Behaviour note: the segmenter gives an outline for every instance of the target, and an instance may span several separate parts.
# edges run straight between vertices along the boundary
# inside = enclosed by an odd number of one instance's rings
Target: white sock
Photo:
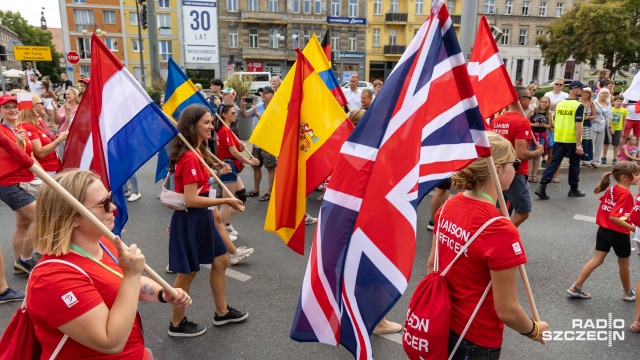
[[[21,256],[20,255],[20,260],[24,262],[25,262],[32,259],[32,257],[26,258],[25,258]]]

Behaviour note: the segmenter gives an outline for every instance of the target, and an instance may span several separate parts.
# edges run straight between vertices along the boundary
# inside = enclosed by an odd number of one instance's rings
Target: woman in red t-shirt
[[[220,176],[221,180],[236,197],[244,202],[246,201],[246,189],[239,175],[245,164],[253,166],[259,165],[259,160],[255,158],[250,159],[244,156],[240,151],[241,144],[230,128],[231,124],[236,121],[237,114],[233,105],[222,104],[218,108],[217,112],[224,122],[224,124],[216,117],[215,126],[217,141],[217,156],[224,162],[230,165],[232,171],[224,175]],[[238,234],[230,223],[237,211],[229,206],[222,206],[220,211],[222,219],[229,234],[237,236]]]
[[[57,138],[40,116],[36,113],[44,108],[44,103],[37,95],[33,94],[32,97],[33,110],[21,110],[19,117],[22,128],[26,131],[27,135],[31,141],[33,148],[33,152],[36,158],[44,170],[51,176],[55,175],[59,167],[61,160],[57,153],[56,149],[59,144],[67,138],[68,131],[62,131]]]
[[[209,197],[209,172],[200,162],[197,156],[202,157],[212,167],[214,159],[207,150],[207,140],[211,138],[211,133],[213,129],[211,113],[208,107],[193,104],[183,110],[178,121],[178,129],[194,149],[198,150],[198,156],[190,150],[182,140],[175,138],[170,156],[169,170],[175,174],[175,192],[184,194],[187,207],[186,211],[174,210],[171,220],[169,246],[169,269],[177,273],[174,285],[188,292],[191,284],[202,264],[212,264],[209,281],[215,304],[214,325],[222,325],[232,322],[240,322],[247,318],[249,314],[228,306],[226,298],[226,284],[225,271],[229,263],[226,247],[214,224],[212,211],[207,208],[224,204],[244,212],[244,207],[241,200],[234,198],[221,198]],[[184,308],[174,306],[168,335],[179,337],[191,337],[201,335],[206,331],[206,327],[186,319]]]
[[[15,259],[13,270],[14,274],[29,273],[36,262],[32,257],[32,249],[30,227],[34,219],[35,207],[35,197],[27,191],[40,180],[35,180],[34,174],[28,169],[18,167],[11,171],[5,172],[0,170],[0,199],[8,205],[15,213],[16,225],[12,241]],[[0,96],[0,114],[4,120],[0,126],[0,131],[2,131],[30,156],[32,156],[33,148],[25,130],[23,129],[19,119],[19,113],[16,99],[10,95]],[[0,292],[4,284],[0,283]]]
[[[492,290],[485,299],[452,359],[465,359],[469,356],[498,358],[503,338],[503,329],[505,325],[534,340],[542,342],[542,332],[550,329],[546,322],[534,322],[524,311],[518,301],[516,278],[517,267],[527,262],[518,231],[507,217],[496,221],[486,228],[468,248],[465,254],[453,265],[446,277],[451,296],[451,316],[449,348],[451,352],[488,284],[492,282]],[[502,216],[496,206],[497,193],[485,159],[479,159],[451,177],[453,187],[467,190],[454,196],[439,209],[434,218],[436,226],[427,271],[433,271],[436,242],[439,238],[438,248],[439,266],[443,270],[453,259],[459,250],[479,228],[492,218]],[[520,163],[515,158],[515,152],[509,141],[494,133],[488,133],[492,154],[502,190],[508,189]],[[465,209],[473,211],[459,211]]]
[[[567,291],[572,297],[586,299],[591,298],[591,294],[584,292],[581,287],[594,270],[602,264],[606,256],[612,247],[618,259],[619,274],[623,289],[622,299],[626,301],[635,301],[636,297],[635,292],[631,287],[630,280],[630,266],[629,259],[631,252],[631,248],[629,235],[631,231],[635,231],[635,227],[627,221],[634,206],[633,195],[629,189],[630,185],[637,185],[640,177],[640,166],[634,162],[622,161],[615,164],[611,172],[604,174],[594,193],[599,193],[606,190],[605,194],[600,199],[601,201],[597,211],[596,222],[599,226],[596,237],[595,251],[592,259],[585,264],[573,285]],[[610,174],[617,181],[617,185],[610,187]]]
[[[169,302],[176,306],[188,306],[192,303],[189,295],[179,288],[175,299],[154,281],[142,275],[145,259],[135,244],[126,249],[118,238],[114,244],[102,235],[101,231],[86,218],[80,214],[59,194],[45,184],[40,190],[36,212],[38,216],[34,228],[35,244],[43,256],[27,282],[27,308],[35,327],[36,335],[43,348],[42,359],[48,359],[54,354],[64,335],[69,336],[55,359],[75,359],[84,358],[141,360],[145,351],[141,319],[137,310],[139,301],[152,302]],[[111,196],[95,173],[84,170],[70,170],[55,176],[55,180],[75,198],[79,200],[91,213],[109,229],[114,227],[114,205]]]

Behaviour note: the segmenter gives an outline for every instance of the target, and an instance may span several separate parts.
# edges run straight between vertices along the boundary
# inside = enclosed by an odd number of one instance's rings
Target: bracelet
[[[164,300],[163,297],[164,290],[162,289],[161,288],[158,292],[158,298],[159,302],[163,303],[167,303],[168,302]]]
[[[540,330],[537,322],[534,321],[535,329],[536,330],[535,335],[528,336],[529,339],[531,340],[535,340],[538,336],[540,334]]]
[[[530,318],[533,324],[532,330],[530,332],[526,333],[519,333],[524,336],[528,336],[532,334],[535,331],[536,327],[535,321],[531,318]]]

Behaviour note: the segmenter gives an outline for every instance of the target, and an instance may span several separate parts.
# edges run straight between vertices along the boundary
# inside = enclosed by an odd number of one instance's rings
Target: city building
[[[295,47],[304,48],[314,34],[322,41],[327,28],[331,28],[331,40],[336,74],[340,79],[344,73],[357,73],[364,75],[365,24],[366,0],[227,0],[219,2],[219,23],[220,55],[222,78],[233,71],[263,71],[284,76],[296,60]]]
[[[478,11],[480,15],[484,14],[491,25],[498,27],[502,32],[502,36],[498,43],[500,52],[510,76],[514,82],[517,78],[523,78],[523,84],[527,84],[533,81],[542,84],[552,80],[558,76],[567,79],[578,78],[580,69],[580,65],[571,60],[567,61],[563,64],[558,64],[553,67],[544,65],[544,60],[541,50],[536,44],[537,36],[544,34],[544,28],[574,6],[575,1],[571,0],[545,1],[536,0],[532,1],[514,0],[479,0]]]
[[[5,47],[9,47],[11,40],[18,40],[18,34],[2,24],[2,22],[0,19],[0,45]],[[3,70],[14,69],[22,69],[21,62],[16,60],[12,52],[9,52],[9,49],[7,48],[7,61],[2,61],[2,66]]]

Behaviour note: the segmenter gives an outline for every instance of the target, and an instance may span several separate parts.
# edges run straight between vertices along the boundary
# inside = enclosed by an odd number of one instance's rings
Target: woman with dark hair
[[[235,198],[221,198],[209,197],[209,172],[200,162],[197,156],[177,137],[173,142],[173,148],[171,152],[169,170],[175,175],[175,191],[184,194],[187,207],[185,211],[174,210],[171,221],[169,247],[169,269],[178,273],[173,286],[189,292],[191,284],[202,264],[211,264],[210,277],[209,281],[215,304],[215,311],[213,324],[217,326],[245,320],[249,314],[228,306],[226,298],[226,288],[225,271],[229,263],[226,247],[214,224],[212,211],[206,208],[224,204],[235,210],[244,211],[243,201]],[[206,146],[213,128],[210,110],[206,106],[193,104],[182,110],[178,123],[178,130],[210,167],[215,162],[208,152]],[[184,307],[174,306],[168,335],[178,337],[191,337],[201,335],[207,328],[186,319]]]
[[[56,94],[51,88],[50,82],[47,80],[42,80],[42,92],[40,97],[44,100],[44,104],[47,116],[47,119],[44,119],[50,127],[51,126],[56,124],[57,109]]]

